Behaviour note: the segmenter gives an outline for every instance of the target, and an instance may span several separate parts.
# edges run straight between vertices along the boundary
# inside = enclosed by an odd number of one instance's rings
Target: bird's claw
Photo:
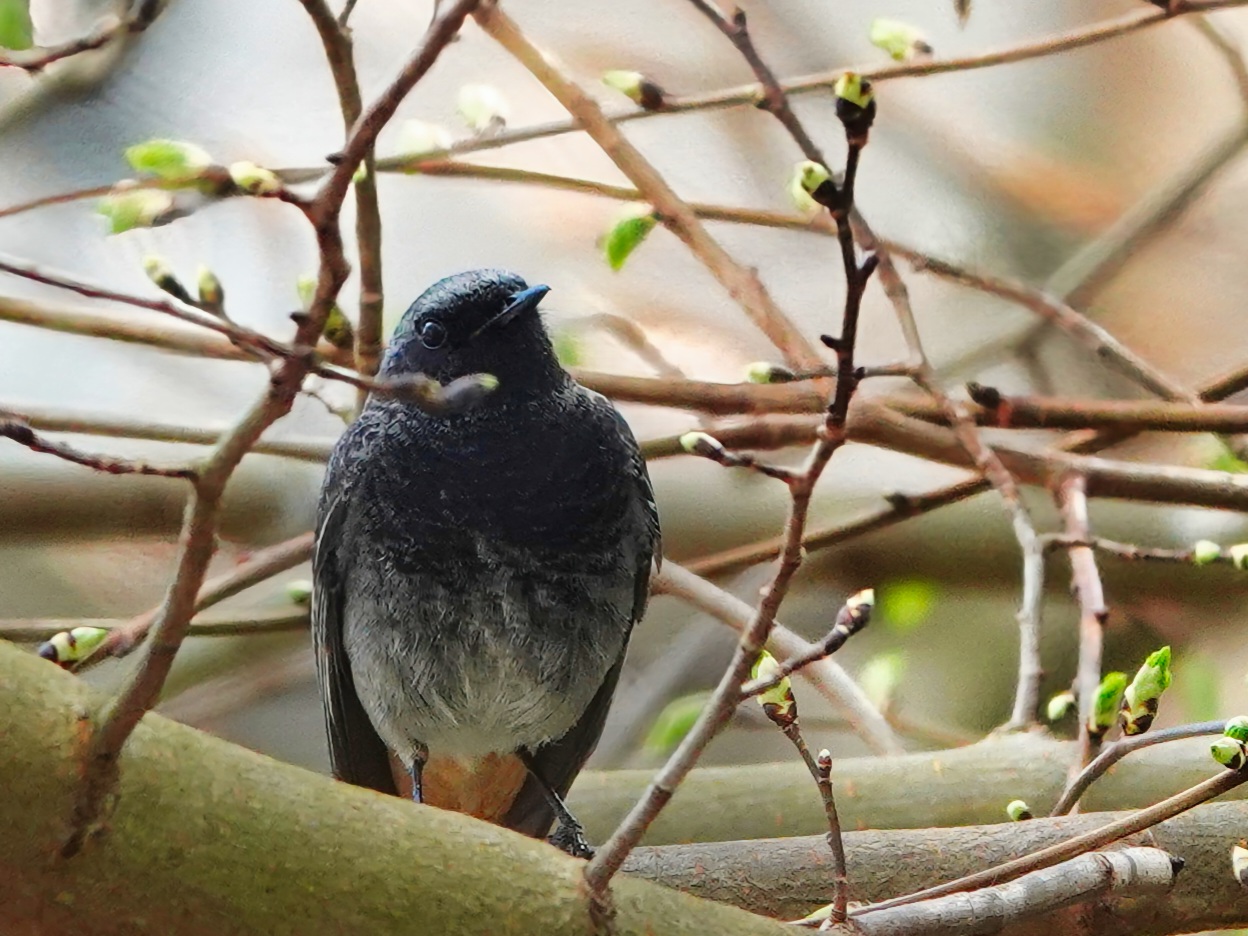
[[[588,860],[593,858],[595,851],[589,844],[579,823],[560,823],[547,841],[551,844],[573,857]]]

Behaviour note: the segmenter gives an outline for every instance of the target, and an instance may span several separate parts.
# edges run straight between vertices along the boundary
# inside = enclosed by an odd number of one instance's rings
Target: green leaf
[[[1234,473],[1248,473],[1248,463],[1241,459],[1225,445],[1221,443],[1219,454],[1213,458],[1209,464],[1209,469]]]
[[[659,714],[647,735],[644,744],[646,750],[655,755],[665,755],[675,748],[692,728],[712,693],[703,691],[676,698],[667,704]]]
[[[878,610],[884,622],[894,630],[905,633],[915,630],[928,619],[939,595],[939,587],[935,582],[925,579],[908,579],[887,584],[881,590]]]
[[[173,208],[174,200],[169,192],[151,189],[131,189],[104,197],[96,204],[96,211],[110,220],[110,233],[117,234],[136,228],[154,226]]]
[[[651,207],[645,206],[627,214],[615,223],[602,240],[602,249],[609,266],[616,271],[621,270],[631,253],[642,243],[657,224],[657,218]]]
[[[29,0],[0,0],[0,47],[16,51],[29,50],[33,45],[33,26],[29,11]]]
[[[183,182],[197,179],[213,162],[211,156],[202,148],[192,143],[163,139],[154,139],[128,147],[125,151],[125,159],[137,172],[149,174],[171,182]]]
[[[869,36],[871,43],[884,51],[897,61],[904,61],[912,58],[917,54],[928,54],[933,50],[918,29],[905,22],[883,18],[876,18],[871,24]]]

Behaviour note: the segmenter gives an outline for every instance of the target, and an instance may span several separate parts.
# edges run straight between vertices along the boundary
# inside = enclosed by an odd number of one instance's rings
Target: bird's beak
[[[486,330],[505,326],[524,313],[537,307],[551,288],[545,285],[537,285],[525,289],[511,296],[509,302],[500,313],[487,321],[470,336],[469,341],[473,340]]]

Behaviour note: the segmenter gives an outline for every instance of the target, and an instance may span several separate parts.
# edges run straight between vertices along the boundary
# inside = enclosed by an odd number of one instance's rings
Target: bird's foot
[[[588,860],[593,858],[595,852],[585,837],[583,829],[579,823],[574,820],[570,822],[561,822],[547,840],[551,844],[573,857]]]

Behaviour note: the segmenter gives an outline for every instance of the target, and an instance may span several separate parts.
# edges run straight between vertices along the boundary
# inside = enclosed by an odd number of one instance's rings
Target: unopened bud
[[[618,91],[646,110],[652,111],[661,109],[665,103],[665,93],[661,87],[640,72],[621,70],[609,70],[602,75],[602,83]]]
[[[1117,717],[1121,701],[1129,680],[1126,674],[1121,672],[1106,673],[1099,685],[1094,699],[1093,708],[1089,714],[1088,731],[1093,740],[1099,741],[1114,724]]]
[[[157,255],[146,255],[142,261],[143,269],[148,277],[158,288],[182,302],[189,304],[194,304],[194,300],[176,277],[171,267],[165,259]]]
[[[793,371],[781,365],[763,361],[758,361],[748,365],[746,371],[747,382],[758,384],[787,383],[796,380],[797,376]]]
[[[1224,735],[1242,742],[1248,742],[1248,716],[1236,716],[1227,720],[1224,726]]]
[[[681,447],[686,453],[714,460],[720,460],[726,453],[726,449],[721,443],[709,434],[699,431],[691,431],[680,436],[679,443]]]
[[[1242,769],[1248,762],[1248,753],[1243,742],[1224,736],[1214,741],[1211,746],[1211,753],[1215,761],[1229,769],[1236,770]]]
[[[773,687],[758,694],[757,699],[767,717],[780,728],[789,727],[797,718],[797,708],[790,677],[784,676]],[[752,678],[756,680],[771,680],[779,676],[781,671],[778,663],[772,655],[766,651],[762,651],[752,670]]]
[[[1017,799],[1006,805],[1006,814],[1011,821],[1023,821],[1033,819],[1034,815],[1026,802],[1020,799]]]
[[[59,632],[39,647],[37,655],[66,668],[83,661],[96,651],[109,633],[108,629],[89,626],[80,626],[67,631]]]
[[[1142,733],[1150,727],[1155,717],[1161,695],[1172,683],[1171,662],[1171,650],[1169,646],[1165,646],[1148,657],[1124,692],[1121,715],[1124,735],[1136,735]]]
[[[222,285],[214,272],[205,266],[200,265],[197,272],[197,287],[200,306],[217,315],[222,315],[224,307],[224,294]]]
[[[250,161],[240,161],[231,164],[227,169],[231,179],[238,188],[252,195],[272,195],[282,190],[282,183],[275,173]]]

